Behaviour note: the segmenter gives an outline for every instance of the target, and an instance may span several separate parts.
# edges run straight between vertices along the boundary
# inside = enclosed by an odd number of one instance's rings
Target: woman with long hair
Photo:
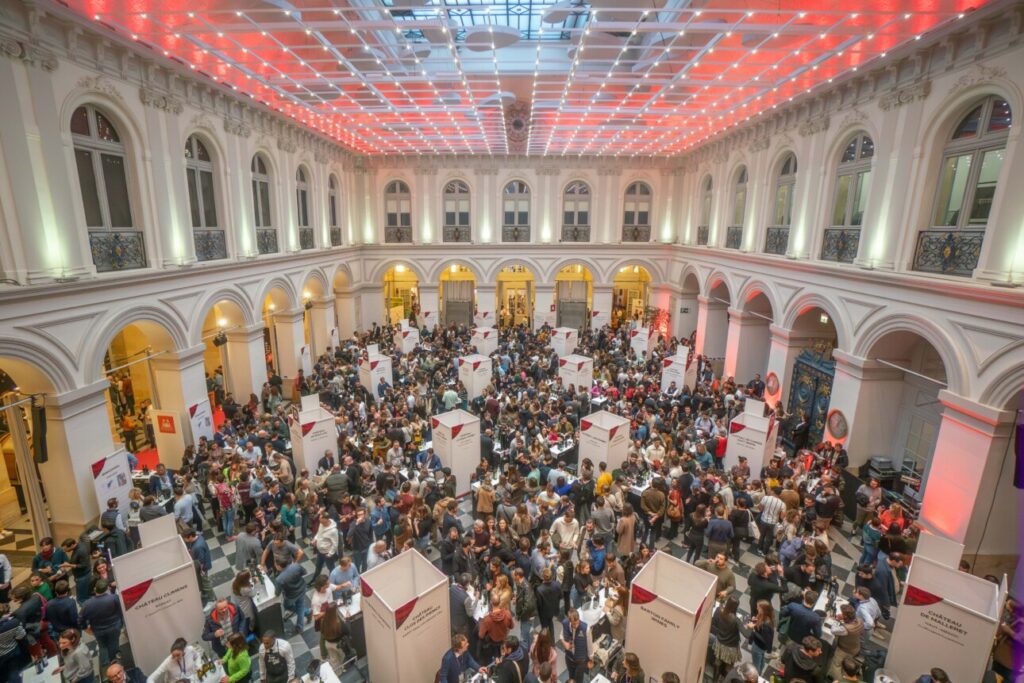
[[[622,507],[622,513],[617,523],[616,534],[617,532],[617,543],[616,550],[619,556],[626,557],[632,555],[636,548],[636,525],[637,519],[632,506],[630,503],[624,503]]]
[[[62,673],[65,683],[92,683],[95,679],[91,655],[87,647],[82,643],[80,631],[74,628],[63,631],[60,635],[58,644],[61,655],[61,666],[54,670],[53,674]]]
[[[557,665],[557,653],[552,643],[552,637],[546,628],[542,628],[535,637],[529,651],[531,668],[531,673],[536,677],[540,678],[540,669],[542,665],[548,664],[557,681],[558,674]]]
[[[249,624],[250,631],[258,632],[256,621],[256,610],[253,596],[252,575],[249,570],[243,570],[237,574],[232,583],[232,593],[231,600],[242,613]]]
[[[715,680],[721,679],[733,664],[741,659],[739,621],[737,616],[738,600],[734,597],[729,597],[718,611],[712,617],[711,632],[714,637],[712,647],[716,667]]]
[[[696,562],[702,552],[704,544],[704,532],[708,524],[707,513],[707,509],[705,505],[699,504],[690,517],[690,523],[685,536],[687,551],[685,558],[686,561],[692,564]]]
[[[320,629],[321,637],[327,653],[327,660],[334,671],[339,674],[344,671],[344,665],[349,647],[350,632],[347,624],[338,611],[337,602],[329,601],[325,606],[325,610],[320,620]]]
[[[751,654],[753,663],[759,674],[764,668],[766,653],[771,651],[774,647],[775,625],[775,615],[774,610],[770,602],[766,600],[761,600],[756,604],[757,611],[752,620],[745,625],[749,632],[747,639],[751,649]]]
[[[220,683],[249,683],[251,676],[251,662],[245,637],[240,633],[233,633],[228,639],[228,648],[222,660],[225,675],[221,678]]]
[[[647,680],[645,673],[640,664],[638,656],[632,652],[626,652],[612,674],[612,680],[616,683],[645,683]]]
[[[496,576],[491,592],[491,599],[497,598],[502,609],[511,610],[511,604],[513,597],[513,590],[506,575],[503,573]]]

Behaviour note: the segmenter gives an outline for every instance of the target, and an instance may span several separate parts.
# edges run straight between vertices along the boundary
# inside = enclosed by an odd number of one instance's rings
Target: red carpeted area
[[[148,467],[151,471],[159,462],[158,450],[154,447],[150,447],[139,451],[135,454],[139,461],[138,468]],[[218,407],[213,410],[213,419],[215,427],[219,429],[225,420],[224,412]]]

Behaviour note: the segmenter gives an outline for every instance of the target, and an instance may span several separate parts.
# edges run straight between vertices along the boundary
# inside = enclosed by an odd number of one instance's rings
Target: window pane
[[[649,214],[647,210],[643,210],[638,213],[638,225],[642,225],[644,226],[649,225]]]
[[[787,184],[777,186],[774,219],[774,225],[781,226],[789,226],[789,200],[792,185]]]
[[[399,200],[399,208],[402,213],[409,213],[411,210],[411,204],[410,200],[406,199]]]
[[[464,211],[459,213],[459,226],[469,226],[469,211]]]
[[[85,136],[89,136],[90,134],[88,118],[88,110],[84,106],[76,109],[72,116],[70,129],[72,133]]]
[[[529,223],[529,216],[528,212],[520,211],[517,215],[518,225],[524,226]]]
[[[734,202],[733,226],[742,226],[744,221],[746,194],[746,188],[736,190]]]
[[[338,227],[337,216],[337,212],[336,199],[333,195],[329,199],[329,200],[330,227]]]
[[[629,226],[635,225],[635,212],[628,210],[624,212],[624,224]]]
[[[196,141],[197,156],[199,160],[207,162],[211,161],[210,156],[204,144],[196,137],[195,143]]]
[[[200,171],[199,178],[202,194],[205,225],[209,228],[218,227],[215,196],[213,184],[213,176],[212,172],[206,171]]]
[[[252,181],[252,190],[253,210],[255,225],[257,227],[262,227],[261,215],[260,211],[259,198],[258,182],[255,180]]]
[[[445,225],[455,225],[456,214],[452,211],[453,212],[445,212]]]
[[[189,200],[192,223],[192,227],[202,227],[200,213],[198,191],[194,169],[186,168]]]
[[[260,184],[260,194],[263,222],[263,227],[272,227],[270,196],[269,183],[260,181],[259,186]]]
[[[397,213],[387,212],[387,225],[390,227],[394,227],[398,225],[398,217]]]
[[[100,112],[96,112],[97,134],[99,139],[111,142],[119,142],[119,138],[117,133],[113,126]]]
[[[840,163],[844,163],[854,161],[857,157],[856,153],[857,151],[857,137],[850,141],[843,153]]]
[[[589,225],[589,212],[586,210],[580,210],[577,215],[577,225]]]
[[[710,194],[705,193],[702,200],[701,217],[701,225],[706,226],[710,224],[711,200]]]
[[[872,139],[868,136],[864,136],[861,148],[860,158],[865,159],[872,158],[874,151],[874,144]]]
[[[1010,107],[1007,101],[1000,99],[993,100],[992,112],[988,128],[988,132],[996,132],[1006,130],[1010,128],[1012,121],[1012,116]]]
[[[87,227],[103,227],[103,223],[92,159],[92,153],[86,150],[76,149],[76,161]]]
[[[950,157],[945,160],[941,178],[938,204],[936,209],[935,226],[956,226],[962,206],[971,163],[971,155],[962,155],[954,157]]]
[[[303,190],[301,193],[301,203],[300,201],[301,217],[300,224],[304,227],[310,226],[308,212],[308,202],[307,191]]]
[[[460,200],[458,203],[458,208],[461,213],[468,213],[470,209],[470,205],[469,200]]]
[[[505,211],[503,218],[503,225],[513,225],[514,221],[515,211]]]
[[[101,159],[102,169],[112,228],[133,227],[124,163],[124,158],[116,155],[102,154]]]
[[[407,227],[411,225],[411,214],[407,212],[400,213],[400,222],[402,227]]]
[[[986,152],[983,157],[977,186],[975,190],[970,217],[970,223],[985,223],[988,218],[996,189],[998,178],[1004,158],[1005,150],[1000,149]]]
[[[870,191],[871,181],[871,171],[867,171],[857,175],[858,182],[856,186],[851,219],[851,225],[858,226],[862,225],[863,217],[866,205],[866,201]]]
[[[963,119],[954,132],[952,139],[956,140],[975,137],[978,133],[983,105],[979,105]]]
[[[563,225],[574,225],[574,213],[570,211],[565,211],[563,214]]]
[[[831,225],[836,226],[846,226],[846,215],[847,203],[849,198],[850,186],[854,176],[848,174],[839,176],[837,180],[833,209],[833,213]]]

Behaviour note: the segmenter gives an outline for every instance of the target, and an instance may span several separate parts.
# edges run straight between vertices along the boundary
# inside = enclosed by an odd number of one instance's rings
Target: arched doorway
[[[503,328],[518,325],[525,325],[532,329],[534,305],[535,281],[533,273],[524,265],[517,264],[502,268],[497,277],[497,298],[499,310],[499,325]]]
[[[461,325],[472,326],[474,321],[474,314],[476,298],[476,276],[472,269],[462,264],[452,263],[442,271],[439,277],[439,284],[440,318],[443,325]]]
[[[254,378],[249,378],[248,374],[250,370],[247,357],[232,352],[230,338],[237,338],[237,332],[246,327],[246,317],[237,303],[225,298],[212,305],[206,315],[201,330],[202,340],[205,346],[203,358],[207,389],[216,419],[219,420],[218,412],[227,394],[231,393],[237,401],[244,403],[253,391],[253,379],[262,382],[264,378],[264,373]],[[232,368],[232,361],[239,364],[239,368]]]
[[[732,297],[727,283],[723,280],[719,280],[713,284],[708,293],[706,302],[700,303],[704,313],[702,343],[698,341],[698,346],[702,354],[710,360],[717,376],[722,372],[726,353],[729,322],[728,310],[732,304]]]
[[[555,277],[556,285],[555,299],[556,303],[556,326],[575,328],[581,330],[586,329],[589,325],[589,313],[592,303],[593,277],[589,268],[580,264],[567,265],[559,270]]]
[[[631,324],[642,325],[647,317],[647,309],[650,299],[651,277],[646,268],[638,265],[620,267],[613,280],[613,301],[611,317],[612,328],[617,328],[623,324]]]
[[[280,354],[285,350],[280,347],[280,336],[278,326],[278,316],[287,313],[290,303],[287,293],[282,289],[275,287],[270,290],[264,299],[262,311],[262,316],[264,324],[264,342],[265,358],[268,369],[281,376],[282,371]]]
[[[419,310],[418,291],[418,279],[415,273],[403,264],[397,264],[388,270],[384,276],[384,299],[387,323],[394,325],[403,319],[409,319],[410,315],[418,314]]]
[[[737,383],[745,384],[754,379],[754,374],[760,374],[762,379],[766,376],[771,346],[771,334],[770,329],[774,314],[771,302],[763,291],[755,291],[748,295],[746,301],[740,302],[741,314],[736,320],[730,319],[730,347],[733,342],[731,338],[735,330],[737,334],[734,367],[726,369],[726,374],[732,374]]]
[[[688,339],[695,336],[699,319],[699,306],[700,284],[696,275],[692,272],[683,277],[682,290],[679,297],[679,315],[677,328],[681,336]]]
[[[784,438],[790,447],[811,447],[821,441],[824,434],[836,364],[831,354],[837,345],[837,330],[831,315],[819,306],[809,306],[800,312],[793,325],[790,334],[790,344],[798,344],[803,348],[793,361],[787,411],[797,416],[793,424],[799,424],[805,419],[808,425],[806,437],[788,435]]]
[[[907,493],[921,490],[920,482],[927,477],[942,419],[942,405],[939,399],[939,392],[946,387],[947,374],[945,365],[934,345],[913,331],[893,331],[881,337],[869,349],[867,358],[895,371],[892,379],[887,380],[886,391],[878,392],[876,398],[880,403],[873,408],[877,415],[885,415],[892,421],[891,428],[881,433],[883,440],[880,445],[904,478],[903,483],[910,485],[910,491],[901,486],[893,487]]]

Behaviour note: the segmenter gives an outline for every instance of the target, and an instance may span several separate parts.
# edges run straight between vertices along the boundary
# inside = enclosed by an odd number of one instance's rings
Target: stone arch
[[[1001,373],[984,387],[980,395],[980,402],[996,408],[1010,410],[1019,408],[1022,389],[1024,385],[1024,362],[1019,362],[1008,371]]]
[[[192,344],[201,344],[202,330],[203,323],[213,306],[225,301],[232,303],[237,307],[241,314],[243,324],[247,326],[255,324],[257,320],[253,315],[254,306],[242,290],[234,288],[224,288],[216,291],[205,297],[196,309],[189,326],[190,331],[189,338]]]
[[[291,310],[299,306],[299,296],[291,281],[282,276],[276,276],[267,280],[261,285],[258,295],[253,303],[255,307],[254,313],[257,318],[262,318],[264,302],[268,296],[274,296],[275,291],[281,292],[283,296],[280,301],[275,300],[275,305],[281,310]]]
[[[351,287],[354,278],[350,267],[345,262],[337,262],[333,271],[330,277],[333,289],[336,293],[340,289],[346,289]]]
[[[680,286],[684,291],[695,296],[701,294],[701,275],[698,269],[692,264],[687,264],[683,269],[680,275]],[[696,287],[688,292],[687,282],[695,283]]]
[[[428,279],[424,282],[431,283],[438,283],[443,273],[452,266],[462,266],[468,268],[473,275],[475,281],[478,285],[483,283],[481,276],[483,270],[481,266],[471,259],[462,257],[440,260],[428,274]]]
[[[426,276],[420,265],[413,259],[406,259],[393,258],[382,261],[376,265],[370,273],[367,282],[372,285],[380,284],[383,280],[385,274],[392,268],[398,265],[402,265],[407,268],[415,274],[419,282],[424,283],[431,282]]]
[[[36,344],[13,338],[0,338],[0,365],[19,384],[19,388],[28,393],[65,393],[76,388],[74,374],[59,355]]]
[[[732,307],[735,303],[733,294],[735,289],[727,274],[722,271],[715,270],[705,279],[705,284],[702,291],[704,296],[710,297],[713,291],[720,285],[724,285],[728,294],[728,305]]]
[[[964,396],[969,387],[968,373],[973,365],[965,355],[958,351],[957,346],[946,332],[932,321],[914,315],[903,313],[894,313],[876,320],[867,319],[862,326],[863,332],[854,342],[852,351],[853,355],[865,358],[869,358],[877,343],[890,334],[898,332],[912,333],[927,342],[936,350],[944,365],[949,391]]]
[[[564,268],[569,266],[578,265],[582,266],[590,272],[592,280],[596,280],[599,275],[603,275],[595,264],[589,262],[585,259],[581,258],[566,258],[558,261],[551,266],[544,275],[543,283],[553,283],[558,273]]]
[[[733,306],[743,311],[747,311],[748,307],[755,298],[759,295],[764,297],[770,307],[774,325],[778,315],[781,311],[782,307],[773,288],[765,282],[760,280],[749,280],[739,291],[733,302]]]
[[[496,283],[498,276],[503,268],[511,266],[520,265],[524,266],[528,268],[536,281],[543,272],[543,268],[533,259],[529,257],[511,257],[496,261],[484,275],[487,283]]]
[[[783,313],[781,320],[781,326],[786,329],[791,329],[801,315],[811,308],[819,308],[829,316],[836,330],[837,346],[840,350],[847,351],[852,348],[852,326],[847,318],[845,309],[821,295],[814,293],[808,293],[800,296],[790,303]]]
[[[313,267],[304,273],[300,279],[301,285],[301,292],[309,291],[313,299],[321,298],[329,293],[331,289],[328,279],[320,267]]]
[[[134,325],[142,330],[155,351],[177,351],[189,348],[189,335],[181,320],[173,316],[169,307],[133,305],[125,306],[106,315],[96,326],[96,331],[89,336],[97,341],[83,357],[82,374],[88,384],[98,381],[104,377],[103,366],[104,356],[117,334],[129,325]]]
[[[848,143],[857,135],[862,133],[868,136],[875,144],[876,152],[878,148],[879,133],[876,128],[868,118],[851,120],[833,133],[828,141],[825,151],[825,168],[827,177],[834,178],[836,169]]]
[[[642,257],[630,257],[620,259],[611,264],[605,272],[601,273],[602,281],[611,282],[622,267],[638,265],[646,269],[652,280],[652,284],[659,282],[663,282],[665,278],[661,268],[648,258]]]

